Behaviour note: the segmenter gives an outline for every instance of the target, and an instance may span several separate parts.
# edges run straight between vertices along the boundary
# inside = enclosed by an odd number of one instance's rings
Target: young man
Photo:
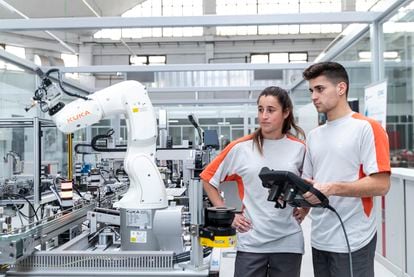
[[[376,222],[373,197],[385,195],[389,191],[390,181],[390,170],[389,147],[387,135],[381,125],[375,121],[352,111],[347,102],[349,83],[347,72],[342,65],[334,62],[323,62],[312,65],[303,72],[304,79],[309,81],[309,87],[312,101],[318,112],[327,114],[327,123],[309,132],[307,140],[307,148],[302,177],[308,179],[318,189],[329,198],[330,204],[339,214],[343,220],[348,237],[352,253],[353,277],[374,277],[374,260],[376,244]],[[311,210],[312,218],[312,230],[311,239],[314,271],[315,277],[350,277],[347,244],[339,220],[335,214],[327,209],[315,208]],[[313,194],[308,193],[303,196],[310,202],[315,203],[319,202]]]

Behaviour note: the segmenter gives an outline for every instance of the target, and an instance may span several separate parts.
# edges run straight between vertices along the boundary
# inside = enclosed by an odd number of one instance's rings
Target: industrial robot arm
[[[59,130],[65,133],[72,133],[77,130],[90,126],[109,116],[123,114],[126,120],[128,133],[127,153],[124,161],[125,169],[129,176],[130,182],[129,190],[119,202],[115,204],[118,208],[133,209],[156,209],[168,207],[165,187],[155,162],[156,141],[157,135],[156,119],[152,104],[144,86],[135,81],[125,81],[95,92],[87,97],[73,94],[68,94],[80,98],[66,105],[59,101],[61,94],[59,89],[64,90],[61,81],[59,88],[50,80],[47,73],[51,73],[56,71],[49,71],[45,74],[39,74],[42,79],[41,85],[35,93],[33,99],[35,103],[39,103],[43,112],[48,111]]]

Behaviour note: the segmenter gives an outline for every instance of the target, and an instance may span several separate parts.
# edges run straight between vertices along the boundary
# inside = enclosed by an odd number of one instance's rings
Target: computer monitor
[[[220,146],[219,141],[217,130],[204,130],[204,135],[203,133],[204,139],[204,143],[205,147],[212,147],[216,149],[219,149]]]

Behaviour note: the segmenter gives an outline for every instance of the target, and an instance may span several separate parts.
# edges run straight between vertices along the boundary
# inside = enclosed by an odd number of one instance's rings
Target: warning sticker
[[[147,241],[147,232],[145,231],[130,231],[130,242],[133,243],[146,243]]]

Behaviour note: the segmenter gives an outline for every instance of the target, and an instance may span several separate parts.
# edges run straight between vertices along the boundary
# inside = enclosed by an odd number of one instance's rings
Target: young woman
[[[237,253],[235,267],[235,276],[270,276],[274,277],[299,276],[302,256],[304,250],[303,235],[299,224],[302,220],[305,213],[288,206],[284,209],[274,209],[274,202],[267,201],[268,190],[264,188],[258,175],[262,167],[266,166],[272,169],[291,171],[300,176],[305,153],[305,144],[295,136],[304,136],[303,130],[296,125],[294,120],[292,103],[287,92],[279,87],[268,87],[262,91],[257,100],[258,108],[258,118],[260,127],[252,134],[241,138],[229,144],[208,166],[200,175],[203,181],[204,188],[214,206],[225,206],[224,201],[221,197],[218,189],[220,184],[225,181],[237,181],[239,194],[243,204],[242,213],[236,215],[232,226],[237,229]]]

